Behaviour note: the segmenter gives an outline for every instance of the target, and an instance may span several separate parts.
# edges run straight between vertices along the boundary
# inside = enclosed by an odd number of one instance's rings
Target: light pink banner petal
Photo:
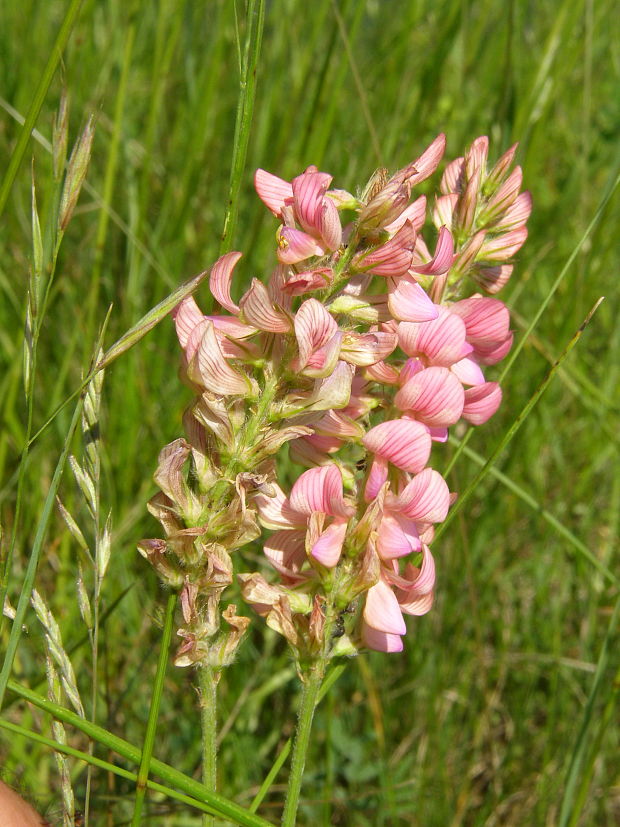
[[[282,208],[287,200],[293,199],[293,190],[290,183],[259,168],[255,171],[254,182],[255,188],[260,198],[277,218],[281,215]]]
[[[445,519],[450,505],[450,494],[447,484],[441,474],[430,468],[426,468],[414,477],[397,498],[390,503],[390,508],[401,511],[408,517],[419,522],[438,523]]]
[[[361,636],[364,644],[370,649],[386,653],[397,653],[403,651],[403,643],[400,635],[390,634],[383,633],[373,628],[362,622]]]
[[[454,240],[451,233],[446,226],[442,226],[439,231],[435,254],[433,258],[426,264],[422,265],[416,264],[412,265],[411,270],[416,273],[427,275],[438,275],[446,273],[450,268],[453,262],[454,256]]]
[[[293,227],[281,227],[278,232],[277,237],[277,257],[280,262],[286,264],[295,264],[313,256],[319,256],[323,255],[325,251],[315,238],[303,231]]]
[[[230,295],[230,289],[234,267],[243,254],[239,252],[230,252],[218,259],[213,266],[210,275],[210,289],[212,294],[222,307],[235,315],[239,312],[239,308],[233,301]]]
[[[331,568],[337,564],[340,558],[347,528],[347,521],[335,521],[321,534],[319,538],[313,545],[311,551],[311,555],[320,563],[324,566]]]
[[[419,322],[432,321],[438,317],[438,309],[426,292],[408,273],[397,279],[389,279],[388,284],[389,291],[388,304],[389,309],[395,319],[400,321]]]
[[[396,597],[390,586],[382,580],[380,580],[368,590],[363,615],[364,621],[373,629],[390,634],[402,635],[406,634],[406,626]]]
[[[470,388],[465,391],[465,403],[463,411],[463,418],[475,425],[480,425],[487,421],[498,409],[502,399],[502,392],[500,386],[495,382],[489,382]]]
[[[269,332],[286,333],[292,329],[291,319],[284,313],[277,310],[273,305],[267,289],[263,283],[254,277],[249,289],[240,300],[240,310],[243,314],[244,320],[256,328]]]
[[[171,314],[174,320],[177,336],[182,349],[186,347],[188,339],[193,329],[205,318],[199,309],[192,295],[190,295],[181,301],[173,310]]]
[[[424,468],[430,454],[431,446],[431,438],[426,428],[422,423],[411,420],[400,419],[384,422],[370,429],[364,438],[363,443],[367,450],[388,460],[402,470],[416,473]]]
[[[197,353],[197,361],[201,378],[206,388],[220,395],[246,395],[251,389],[251,384],[248,377],[233,369],[226,360],[221,350],[213,324],[208,320]]]
[[[485,377],[478,363],[472,357],[465,357],[465,358],[453,364],[450,369],[463,385],[477,385],[485,382]]]
[[[379,526],[377,540],[377,551],[382,559],[387,560],[398,558],[419,551],[422,545],[414,521],[388,511],[384,515]]]
[[[303,369],[312,353],[322,347],[333,338],[338,329],[337,322],[317,299],[310,298],[302,303],[297,312],[294,319],[294,326],[299,352],[299,356],[295,363],[295,369]]]
[[[404,411],[413,411],[418,419],[431,427],[446,427],[457,422],[463,412],[464,398],[464,392],[462,384],[454,374],[446,368],[440,367],[429,367],[413,376],[397,393],[394,400],[397,407]]]

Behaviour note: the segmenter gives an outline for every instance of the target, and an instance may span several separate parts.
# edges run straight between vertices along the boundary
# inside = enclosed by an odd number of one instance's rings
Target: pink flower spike
[[[441,474],[430,468],[425,468],[410,481],[398,497],[390,496],[388,506],[392,510],[398,510],[408,517],[419,522],[440,523],[446,518],[450,504],[450,494],[447,484]]]
[[[335,320],[320,302],[313,298],[309,298],[301,304],[294,318],[294,328],[299,350],[299,356],[295,363],[294,369],[301,370],[306,366],[312,353],[326,345],[334,336],[338,330],[338,326]]]
[[[480,425],[487,421],[497,410],[501,404],[502,394],[500,386],[495,382],[488,382],[465,390],[465,403],[463,411],[463,417],[474,425]]]
[[[232,301],[230,294],[230,289],[234,267],[242,256],[241,252],[230,252],[218,259],[213,266],[210,275],[210,289],[212,294],[219,304],[231,313],[237,315],[239,311],[239,307]]]
[[[406,634],[406,626],[396,596],[390,587],[384,581],[380,580],[368,590],[363,615],[364,621],[373,629],[390,634],[402,635]]]
[[[311,236],[299,229],[292,227],[280,227],[277,236],[277,256],[279,261],[285,264],[294,264],[313,256],[319,256],[323,255],[325,251],[321,245]]]
[[[410,275],[406,274],[398,279],[389,279],[388,286],[389,291],[388,306],[394,318],[400,321],[420,322],[431,321],[437,318],[439,314],[436,306],[420,285]]]
[[[181,347],[185,349],[190,335],[193,330],[199,323],[203,321],[204,316],[198,307],[192,295],[186,297],[173,309],[171,314],[174,320],[177,336]]]
[[[363,622],[361,633],[363,643],[372,650],[387,653],[397,653],[403,651],[403,643],[400,635],[390,634],[378,631],[367,624]]]
[[[405,419],[386,421],[370,429],[362,441],[368,451],[386,459],[402,470],[416,473],[424,468],[430,454],[431,446],[431,438],[423,423]]]
[[[311,555],[320,563],[324,566],[330,568],[334,567],[338,562],[340,558],[347,528],[347,520],[337,519],[324,531],[313,545],[311,551]]]
[[[446,273],[452,265],[454,257],[454,241],[452,235],[446,226],[442,226],[440,230],[434,257],[427,264],[423,265],[416,264],[411,267],[412,271],[419,274],[430,275],[440,275]]]
[[[285,314],[274,307],[266,287],[259,279],[253,278],[250,287],[240,300],[240,309],[246,322],[258,329],[269,332],[286,333],[292,330],[291,319]]]
[[[343,495],[343,484],[340,469],[336,464],[330,464],[310,469],[302,473],[293,486],[290,496],[290,504],[293,509],[308,516],[316,512],[347,518],[353,516],[354,509],[345,503]]]
[[[293,189],[290,183],[283,180],[259,168],[255,171],[254,182],[255,188],[259,197],[268,208],[276,217],[280,217],[282,209],[286,201],[292,200],[293,196]]]
[[[399,410],[414,412],[418,420],[431,427],[446,427],[456,423],[462,414],[465,396],[462,384],[459,380],[451,371],[444,367],[428,367],[415,375],[397,392],[394,401]]]

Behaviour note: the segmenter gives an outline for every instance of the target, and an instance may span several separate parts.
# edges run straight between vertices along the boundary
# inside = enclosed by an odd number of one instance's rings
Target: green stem
[[[219,677],[219,672],[208,665],[200,666],[198,674],[199,682],[201,727],[202,731],[202,779],[204,786],[215,793],[217,784],[217,684]],[[215,823],[213,816],[205,814],[202,819],[203,827],[214,827]]]
[[[285,806],[282,818],[282,827],[294,827],[297,813],[305,763],[308,749],[313,718],[325,672],[325,660],[322,658],[314,662],[306,676],[303,688],[288,786]]]

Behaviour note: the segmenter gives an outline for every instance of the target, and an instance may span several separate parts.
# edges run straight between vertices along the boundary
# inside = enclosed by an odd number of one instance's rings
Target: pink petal
[[[345,408],[349,403],[351,395],[351,386],[356,367],[339,360],[333,373],[322,379],[317,379],[311,395],[303,407],[308,411],[314,411]]]
[[[416,374],[397,393],[394,400],[397,407],[403,411],[414,411],[417,419],[432,427],[446,427],[457,422],[462,414],[465,396],[462,384],[456,376],[449,370],[443,367],[429,367]]]
[[[477,265],[471,272],[472,278],[485,290],[490,293],[494,294],[500,291],[508,282],[513,271],[513,265],[502,264],[502,265],[485,267]]]
[[[273,305],[267,289],[263,283],[254,277],[250,287],[240,300],[240,309],[246,322],[258,329],[270,332],[287,333],[293,328],[290,318],[285,314],[277,310]]]
[[[497,231],[509,231],[523,226],[528,220],[532,210],[532,199],[530,193],[527,191],[520,194],[509,208],[505,212],[498,222],[496,222],[493,229]]]
[[[254,495],[252,499],[257,508],[260,522],[266,529],[285,529],[306,528],[307,518],[292,509],[288,499],[277,483],[272,483],[276,493],[273,497],[260,493]]]
[[[333,280],[334,275],[331,268],[319,268],[299,273],[293,273],[287,280],[282,288],[285,293],[291,296],[295,296],[316,290],[322,289],[329,285]]]
[[[481,297],[471,297],[450,305],[450,312],[460,316],[465,323],[467,338],[475,347],[479,344],[493,343],[498,344],[504,342],[509,335],[510,315],[506,305],[501,301],[493,298]]]
[[[177,336],[182,348],[185,348],[190,335],[193,329],[205,318],[199,309],[192,295],[190,295],[181,301],[173,310],[171,314],[174,320]]]
[[[365,623],[362,623],[362,628],[361,632],[363,643],[369,648],[373,650],[388,653],[403,652],[403,645],[401,635],[390,634],[384,633],[372,628]]]
[[[403,226],[406,221],[409,221],[417,232],[421,229],[424,224],[426,216],[426,198],[423,194],[413,202],[393,221],[383,228],[392,236]]]
[[[338,249],[342,242],[342,227],[338,210],[332,199],[324,199],[319,211],[318,230],[325,247],[329,251],[334,251]]]
[[[420,522],[438,523],[443,521],[447,515],[450,504],[450,493],[447,485],[441,474],[430,468],[426,468],[412,479],[398,497],[390,500],[389,509],[402,511],[407,517]]]
[[[490,199],[485,209],[484,213],[490,217],[497,218],[503,213],[513,204],[516,199],[522,184],[523,175],[521,167],[517,166]]]
[[[327,344],[310,354],[306,365],[301,372],[306,376],[317,377],[326,377],[332,374],[338,362],[340,353],[342,339],[344,334],[339,331],[328,341]]]
[[[365,373],[373,380],[384,384],[397,384],[399,377],[398,371],[392,366],[384,362],[380,361],[375,364],[368,367]]]
[[[286,201],[293,198],[293,190],[291,184],[259,168],[255,171],[254,182],[255,188],[259,196],[263,202],[272,212],[277,217],[281,216],[281,211]]]
[[[338,520],[333,523],[322,533],[317,541],[313,545],[311,551],[311,555],[320,563],[324,566],[330,568],[336,565],[340,558],[347,528],[347,521],[340,521]]]
[[[465,357],[465,358],[453,364],[450,369],[463,385],[475,385],[484,383],[485,379],[484,375],[478,363],[472,357]]]
[[[415,522],[397,513],[387,511],[384,515],[379,526],[377,541],[377,550],[382,559],[387,560],[404,556],[420,550],[422,546]]]
[[[251,391],[252,387],[248,377],[233,369],[225,359],[218,341],[212,322],[207,321],[203,335],[196,355],[200,378],[205,387],[219,395],[246,395]]]
[[[265,541],[263,548],[265,555],[272,566],[283,576],[300,581],[306,578],[299,573],[306,559],[305,544],[305,530],[284,530],[276,532]]]
[[[291,461],[299,464],[305,467],[312,467],[326,464],[329,460],[329,456],[339,450],[344,445],[343,441],[335,437],[320,435],[311,435],[302,437],[291,442],[289,454]]]
[[[403,226],[392,239],[368,253],[359,255],[354,260],[354,266],[382,276],[400,276],[406,273],[411,263],[416,234],[411,222],[405,222]]]
[[[364,621],[373,629],[390,634],[402,635],[406,634],[406,626],[396,596],[390,587],[384,581],[380,580],[368,590],[363,615]]]
[[[430,321],[438,317],[438,311],[436,306],[421,286],[410,276],[406,274],[399,279],[389,279],[388,283],[389,291],[388,306],[394,318],[400,321],[419,322]]]
[[[486,181],[486,186],[492,188],[497,186],[504,177],[514,158],[519,143],[515,143],[502,155],[488,175]]]
[[[406,178],[413,187],[430,176],[435,171],[445,152],[446,138],[442,132],[433,141],[421,155],[415,160],[412,165],[416,171]]]
[[[414,473],[422,470],[426,464],[431,451],[431,438],[423,424],[412,420],[399,419],[384,422],[370,429],[362,441],[368,451],[388,460],[402,470]]]
[[[446,226],[441,226],[434,256],[426,265],[412,265],[411,269],[414,273],[429,275],[439,275],[447,272],[453,263],[454,255],[454,241],[452,235]]]
[[[312,468],[302,473],[293,486],[290,497],[290,503],[292,508],[302,514],[309,516],[316,512],[349,518],[353,514],[353,509],[345,503],[343,495],[343,485],[341,472],[337,465],[332,463],[328,465]]]
[[[459,157],[448,164],[445,169],[440,184],[440,191],[445,195],[454,193],[457,194],[461,192],[463,175],[465,167],[465,161],[464,157]]]
[[[338,329],[337,322],[317,299],[310,298],[302,303],[297,312],[294,319],[294,328],[299,350],[299,357],[295,362],[295,369],[303,369],[306,365],[311,354],[325,345],[333,338]]]
[[[485,382],[487,383],[470,388],[465,391],[465,403],[463,411],[463,418],[475,425],[480,425],[487,421],[498,409],[502,398],[502,392],[500,386],[495,382]]]
[[[398,345],[398,336],[394,333],[386,332],[358,333],[350,331],[345,333],[341,341],[340,358],[351,364],[362,367],[374,364],[384,359],[395,350]]]
[[[435,206],[433,212],[433,222],[438,229],[444,225],[450,228],[452,224],[454,210],[459,198],[458,193],[450,193],[450,194],[439,196],[436,200]]]
[[[303,231],[293,227],[281,227],[278,232],[277,237],[277,245],[278,243],[277,256],[279,261],[285,264],[294,264],[304,260],[312,256],[320,256],[324,254],[325,250],[314,238]]]
[[[239,252],[230,252],[218,259],[212,268],[210,276],[210,289],[212,294],[222,307],[235,315],[239,312],[239,308],[232,300],[230,294],[230,287],[233,274],[233,270],[236,264],[243,255]]]
[[[492,237],[487,237],[481,247],[476,260],[493,261],[504,261],[512,257],[523,245],[527,238],[528,232],[526,227],[521,227],[504,234]]]
[[[365,502],[369,502],[376,498],[380,490],[387,480],[388,476],[388,460],[380,456],[375,456],[372,462],[364,493]]]
[[[326,173],[315,171],[315,168],[310,168],[292,180],[292,186],[294,201],[295,214],[304,230],[310,232],[318,229],[320,217],[320,210],[326,192],[332,180],[332,176]]]
[[[410,356],[425,355],[431,364],[448,367],[473,352],[473,347],[466,342],[466,328],[462,319],[440,307],[438,318],[432,321],[420,323],[401,322],[398,329],[400,347]]]

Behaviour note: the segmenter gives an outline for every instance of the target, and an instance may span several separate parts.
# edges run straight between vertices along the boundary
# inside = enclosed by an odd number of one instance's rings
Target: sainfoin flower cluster
[[[440,134],[416,160],[391,176],[379,170],[360,195],[332,188],[332,176],[311,166],[289,182],[260,169],[255,174],[256,192],[277,221],[275,269],[265,281],[255,278],[237,302],[231,285],[242,253],[228,252],[211,267],[210,286],[218,311],[206,316],[189,296],[173,312],[182,354],[182,377],[196,395],[184,418],[185,436],[162,449],[155,478],[161,490],[148,506],[164,527],[165,539],[143,540],[139,547],[166,583],[180,591],[184,623],[176,663],[228,664],[250,620],[231,605],[221,610],[222,593],[236,581],[243,599],[291,644],[299,658],[353,653],[363,646],[390,653],[402,650],[406,615],[422,615],[432,608],[436,567],[431,548],[435,527],[444,520],[456,495],[430,461],[448,437],[448,429],[460,420],[481,426],[499,409],[502,389],[484,373],[508,354],[513,340],[507,307],[494,296],[511,277],[513,257],[525,241],[532,199],[521,189],[521,168],[512,166],[516,145],[490,166],[487,137],[477,138],[464,156],[447,164],[435,200],[413,195],[416,186],[435,172],[443,156],[446,138]]]

